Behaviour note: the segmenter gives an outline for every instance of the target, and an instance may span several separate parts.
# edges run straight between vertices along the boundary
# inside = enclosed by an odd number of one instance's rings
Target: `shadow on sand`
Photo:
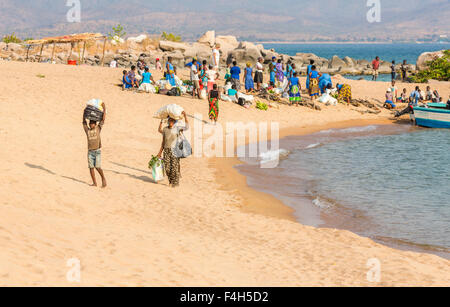
[[[89,183],[79,180],[75,178],[61,175],[59,175],[52,171],[42,166],[32,164],[28,163],[24,163],[24,165],[28,167],[33,169],[37,169],[45,172],[49,174],[73,181],[82,184],[89,185]]]

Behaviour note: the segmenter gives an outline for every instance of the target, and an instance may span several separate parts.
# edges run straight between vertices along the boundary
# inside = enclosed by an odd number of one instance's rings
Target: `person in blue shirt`
[[[419,86],[416,86],[415,90],[411,93],[410,98],[410,103],[411,103],[413,107],[418,105],[419,100],[420,102],[421,97],[420,90]]]
[[[133,86],[133,85],[129,79],[128,74],[128,73],[125,69],[123,72],[123,78],[122,83],[123,81],[123,87],[122,85],[123,90],[132,88]]]
[[[308,65],[307,70],[307,74],[306,87],[309,92],[310,89],[310,74],[312,69],[312,65],[313,66],[315,62],[314,60],[310,60],[310,65]]]
[[[409,100],[409,104],[408,105],[405,109],[400,112],[397,111],[395,115],[395,117],[399,117],[405,114],[413,114],[414,112],[414,107],[417,106],[418,106],[418,102],[420,101],[421,97],[419,90],[420,90],[419,86],[416,86],[415,90],[411,93]]]
[[[240,82],[240,77],[241,69],[237,66],[237,62],[235,61],[233,61],[233,66],[230,70],[231,76],[231,82],[234,86],[235,84],[236,89],[239,91],[241,87]]]
[[[311,70],[309,74],[309,82],[310,82],[309,86],[310,86],[309,90],[311,98],[312,100],[313,98],[314,97],[318,97],[320,92],[319,85],[319,80],[322,75],[322,74],[317,71],[315,65],[312,65]]]
[[[291,105],[296,104],[298,107],[298,105],[301,100],[301,91],[300,93],[301,88],[300,81],[298,77],[298,73],[294,71],[293,77],[289,79],[289,97],[290,103]]]
[[[275,86],[276,68],[276,57],[272,57],[272,61],[269,65],[270,81],[270,85],[274,87]]]
[[[143,74],[142,75],[142,79],[141,84],[151,84],[151,82],[155,83],[155,82],[152,75],[149,71],[149,67],[145,67],[145,70]]]

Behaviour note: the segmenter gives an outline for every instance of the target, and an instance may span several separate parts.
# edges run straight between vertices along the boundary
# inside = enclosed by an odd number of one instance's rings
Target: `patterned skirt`
[[[209,104],[209,118],[213,120],[217,121],[219,114],[219,102],[218,98],[211,98]]]
[[[174,186],[178,186],[180,182],[180,159],[175,157],[171,148],[165,148],[164,151],[164,156],[163,156],[165,171],[167,176],[169,180],[169,184],[173,185]]]
[[[310,79],[310,95],[313,96],[319,96],[320,91],[319,86],[319,81],[316,77],[315,79]]]
[[[291,103],[297,103],[301,101],[301,95],[300,90],[298,85],[293,85],[295,86],[291,86],[289,93],[290,98],[289,99]]]
[[[352,93],[350,85],[346,84],[344,84],[339,92],[338,99],[339,102],[343,102],[347,103],[348,99],[352,100]]]

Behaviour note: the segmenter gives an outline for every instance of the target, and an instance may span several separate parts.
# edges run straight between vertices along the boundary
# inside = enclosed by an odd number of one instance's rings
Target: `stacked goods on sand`
[[[167,105],[163,107],[156,112],[154,116],[154,118],[161,119],[166,119],[170,117],[171,118],[177,120],[181,120],[183,119],[183,115],[181,114],[185,111],[182,107],[175,104],[170,104],[172,105]]]
[[[83,117],[85,121],[86,120],[98,122],[102,121],[104,112],[103,108],[103,104],[102,100],[98,99],[93,99],[89,101],[88,102],[86,108],[85,108]]]

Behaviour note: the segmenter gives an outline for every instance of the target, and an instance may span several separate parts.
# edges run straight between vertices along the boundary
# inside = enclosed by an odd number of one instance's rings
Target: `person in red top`
[[[378,76],[378,72],[380,64],[380,58],[378,56],[373,60],[372,64],[373,72],[373,76],[372,80],[375,81],[377,80]]]

